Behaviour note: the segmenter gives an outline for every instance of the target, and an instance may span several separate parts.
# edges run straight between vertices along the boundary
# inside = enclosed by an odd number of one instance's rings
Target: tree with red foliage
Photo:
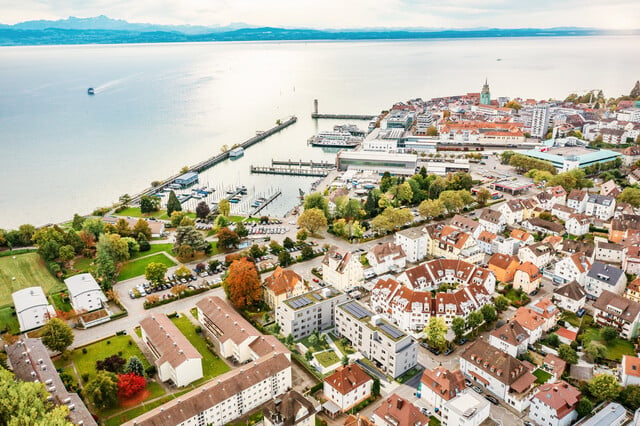
[[[122,398],[130,398],[146,387],[146,382],[145,378],[138,375],[132,372],[127,374],[119,374],[117,386],[118,386],[118,396]]]
[[[254,263],[244,258],[237,260],[233,261],[229,267],[228,271],[228,275],[224,282],[225,289],[230,300],[233,305],[239,308],[243,308],[249,305],[253,304],[261,299],[261,286],[260,277]]]

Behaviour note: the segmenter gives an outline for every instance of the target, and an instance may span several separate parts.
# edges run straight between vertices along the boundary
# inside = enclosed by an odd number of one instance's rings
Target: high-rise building
[[[490,97],[490,91],[489,87],[488,82],[486,79],[480,95],[480,104],[485,105],[490,105],[491,102]]]
[[[533,109],[531,116],[531,120],[530,133],[532,137],[540,138],[544,138],[548,130],[549,124],[550,107],[548,103],[543,103],[541,104],[537,104]]]

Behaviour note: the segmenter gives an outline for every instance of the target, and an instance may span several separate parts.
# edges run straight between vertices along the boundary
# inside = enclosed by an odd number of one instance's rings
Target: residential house
[[[582,252],[592,262],[594,257],[595,251],[595,246],[592,242],[588,242],[568,239],[564,239],[562,243],[559,248],[559,252],[566,255],[570,255],[574,254],[578,252]]]
[[[12,297],[14,304],[16,318],[17,317],[20,329],[20,332],[25,332],[42,326],[46,324],[48,320],[56,316],[55,309],[50,305],[42,287],[27,287],[12,293]]]
[[[521,247],[518,253],[519,259],[523,262],[531,262],[540,269],[542,269],[550,263],[553,257],[554,252],[550,245],[543,242],[539,242],[527,246]]]
[[[442,410],[444,404],[448,401],[454,398],[463,391],[466,387],[464,376],[460,370],[450,371],[441,365],[431,370],[426,368],[423,373],[419,387],[419,391],[422,399],[435,408]]]
[[[536,313],[540,315],[544,318],[543,331],[546,332],[555,326],[559,317],[560,312],[555,304],[553,304],[552,300],[547,297],[543,298],[531,303],[527,309],[529,309]]]
[[[424,291],[437,290],[443,283],[469,286],[467,285],[476,284],[485,288],[490,295],[494,292],[496,279],[494,274],[488,269],[477,266],[463,260],[441,259],[435,259],[409,269],[405,271],[397,277],[398,281],[412,289],[418,291]]]
[[[608,238],[611,242],[620,243],[634,235],[640,235],[640,215],[631,215],[625,214],[620,217],[612,220]]]
[[[580,214],[585,212],[587,204],[588,196],[588,192],[577,189],[572,189],[567,198],[566,205],[577,213]]]
[[[514,238],[504,238],[501,234],[493,240],[492,247],[492,253],[498,253],[507,254],[512,256],[517,254],[521,245],[520,241]]]
[[[349,340],[354,348],[375,364],[386,374],[395,378],[401,375],[412,368],[417,364],[417,355],[418,349],[416,341],[410,336],[401,331],[386,320],[380,315],[375,315],[357,301],[350,301],[336,307],[336,324],[335,333]]]
[[[520,245],[526,245],[534,243],[535,241],[534,237],[528,232],[524,230],[520,229],[513,229],[510,234],[510,237],[520,241]]]
[[[619,331],[621,337],[628,339],[634,338],[637,334],[638,323],[640,320],[640,303],[625,298],[620,295],[604,290],[593,305],[594,309],[594,321],[600,326],[610,326]]]
[[[468,233],[459,230],[451,226],[436,223],[425,227],[427,238],[427,255],[438,258],[456,259],[463,258],[467,261],[473,263],[481,261],[483,257],[482,251],[477,247],[475,239]]]
[[[486,231],[482,231],[479,236],[477,240],[477,244],[481,251],[487,254],[491,254],[494,252],[493,247],[493,243],[497,236],[496,234]]]
[[[565,205],[559,204],[554,204],[556,205],[552,206],[551,214],[564,222],[566,222],[572,214],[577,213],[573,209]]]
[[[384,400],[373,413],[372,419],[376,426],[406,426],[427,425],[429,422],[429,417],[422,413],[420,409],[405,399],[396,394],[392,394],[384,399]]]
[[[77,393],[69,393],[66,388],[54,364],[50,358],[48,350],[40,339],[24,337],[11,345],[5,345],[7,367],[13,371],[16,380],[26,382],[38,382],[44,384],[48,401],[57,406],[66,406],[68,410],[67,420],[73,425],[97,426],[96,422],[82,400]],[[46,421],[37,421],[33,419],[25,418],[22,424],[47,424]],[[7,420],[12,417],[5,403],[3,414]],[[26,399],[10,402],[15,403],[28,404],[33,403]],[[17,398],[16,394],[11,395],[5,390],[4,398]]]
[[[578,415],[576,409],[581,397],[581,392],[569,384],[563,381],[556,381],[558,382],[544,384],[540,386],[531,401],[529,416],[535,422],[540,425],[559,426],[570,426],[577,419]]]
[[[358,256],[350,252],[343,254],[339,253],[338,247],[332,246],[325,255],[322,262],[323,268],[323,280],[337,289],[341,291],[347,291],[352,288],[360,285],[364,282],[363,267]]]
[[[530,262],[524,262],[517,267],[514,274],[513,287],[515,289],[522,289],[526,293],[530,293],[540,287],[542,276],[542,274],[537,266]]]
[[[516,321],[510,321],[502,326],[492,331],[489,338],[489,343],[493,346],[514,357],[524,354],[527,350],[527,346],[529,343],[529,335],[525,329]]]
[[[577,312],[579,309],[584,308],[586,301],[586,294],[580,284],[574,280],[554,290],[553,300],[559,308],[569,312]]]
[[[165,233],[165,222],[163,221],[151,219],[149,220],[141,218],[136,218],[116,216],[104,216],[102,219],[103,222],[107,224],[116,225],[119,220],[122,220],[126,223],[129,230],[133,230],[138,222],[141,221],[146,222],[150,230],[152,238],[158,238],[162,237]]]
[[[620,380],[623,386],[636,385],[640,385],[640,358],[635,356],[623,355],[622,357],[622,361],[620,365]]]
[[[536,379],[523,362],[480,339],[467,346],[460,356],[460,368],[463,373],[474,378],[492,393],[518,411],[523,411],[529,406],[530,398]]]
[[[392,242],[388,242],[384,243],[380,243],[372,247],[367,254],[367,259],[377,276],[388,272],[392,269],[397,269],[401,270],[405,269],[407,257],[401,245],[398,245]]]
[[[91,274],[87,273],[72,276],[64,280],[67,287],[71,306],[77,312],[91,312],[103,308],[107,301],[106,297],[98,284]]]
[[[585,277],[583,285],[587,294],[594,298],[598,298],[603,291],[609,291],[618,294],[622,294],[627,284],[627,279],[623,270],[608,264],[603,263],[599,261],[595,261]]]
[[[627,148],[622,151],[623,157],[623,165],[627,167],[631,166],[639,160],[640,160],[640,146],[632,146]]]
[[[532,197],[530,198],[521,199],[521,204],[523,207],[523,221],[535,216],[535,210],[538,206],[538,202],[536,198]]]
[[[561,378],[567,366],[567,362],[553,354],[549,353],[543,359],[542,369],[550,373],[555,381]]]
[[[624,247],[622,264],[622,268],[626,273],[634,275],[640,275],[640,244],[635,244],[633,245],[628,245]]]
[[[524,307],[519,307],[512,320],[516,321],[526,330],[529,335],[529,344],[533,344],[539,340],[545,330],[545,318],[531,309]]]
[[[498,210],[503,216],[506,224],[510,226],[523,221],[523,213],[524,209],[519,199],[513,199],[507,201],[503,203],[499,206]]]
[[[583,214],[571,214],[567,221],[565,222],[565,226],[566,230],[569,235],[580,236],[585,235],[589,232],[590,222],[589,218]]]
[[[325,397],[339,407],[342,412],[346,412],[371,396],[372,394],[373,379],[357,364],[350,364],[346,366],[340,367],[333,373],[324,379],[323,384],[323,392]]]
[[[638,168],[633,170],[627,175],[627,179],[631,185],[639,184],[640,182],[640,168]]]
[[[614,263],[621,264],[623,259],[623,251],[624,247],[620,244],[614,243],[610,243],[603,239],[597,238],[595,243],[596,247],[595,254],[595,258],[596,260],[608,263]]]
[[[600,189],[600,195],[602,195],[615,198],[622,192],[620,188],[615,182],[613,179],[611,179],[601,184]]]
[[[170,382],[177,387],[183,387],[203,377],[202,356],[165,314],[157,313],[140,320],[141,338],[154,357],[154,364],[161,382]]]
[[[546,220],[536,217],[534,217],[523,222],[522,226],[532,232],[539,232],[543,234],[549,235],[560,236],[564,235],[566,231],[563,225],[558,223]]]
[[[506,220],[499,211],[494,210],[490,209],[483,210],[479,219],[479,223],[483,226],[486,231],[496,234],[502,233],[505,228],[506,224]]]
[[[316,412],[316,406],[301,394],[293,389],[278,398],[267,402],[262,408],[264,426],[315,426]]]
[[[577,341],[578,329],[570,326],[566,327],[561,326],[555,332],[558,337],[560,342],[564,344],[570,345]]]
[[[581,251],[561,259],[555,264],[553,276],[553,281],[557,283],[563,284],[574,280],[581,284],[584,283],[585,276],[588,270],[592,269],[592,264],[588,258]]]
[[[273,310],[285,300],[303,294],[309,290],[302,277],[294,271],[289,269],[284,269],[278,265],[271,275],[264,280],[263,285],[263,301]]]
[[[492,271],[496,277],[496,280],[507,283],[512,281],[516,270],[520,263],[518,256],[511,256],[507,254],[495,253],[490,258],[488,262],[488,269]]]
[[[423,259],[427,253],[427,238],[426,234],[423,230],[416,228],[409,228],[407,229],[396,232],[394,236],[396,245],[400,245],[406,255],[406,259],[410,262],[416,263]]]
[[[615,209],[615,198],[597,194],[590,194],[588,198],[585,213],[586,215],[594,217],[602,221],[609,221],[613,217]]]
[[[446,402],[442,410],[442,426],[457,426],[461,425],[470,426],[481,426],[490,417],[490,402],[470,389],[467,389],[451,400]]]
[[[479,222],[468,217],[461,215],[457,214],[450,220],[449,225],[454,227],[458,229],[471,234],[475,240],[477,239],[482,231],[484,231],[483,226]]]
[[[629,284],[625,290],[624,297],[630,300],[640,303],[640,278],[637,278],[630,283]]]
[[[335,307],[347,301],[349,297],[344,293],[339,291],[330,286],[316,290],[288,299],[276,306],[275,314],[277,323],[280,327],[281,333],[285,336],[292,335],[296,341],[311,335],[315,331],[323,331],[334,327],[335,323]]]

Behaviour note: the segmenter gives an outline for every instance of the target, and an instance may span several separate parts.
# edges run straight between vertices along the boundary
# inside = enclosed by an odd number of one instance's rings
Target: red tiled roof
[[[351,364],[339,368],[332,374],[324,379],[324,381],[343,395],[345,395],[364,384],[373,380],[370,376],[366,373],[356,364]]]

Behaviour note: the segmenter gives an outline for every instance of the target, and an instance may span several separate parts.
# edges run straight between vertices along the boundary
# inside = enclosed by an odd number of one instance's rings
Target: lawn
[[[530,300],[528,296],[525,293],[519,294],[517,290],[510,288],[504,295],[505,297],[510,300],[512,304],[518,304],[518,306],[523,306],[527,304]],[[519,304],[517,303],[520,302]]]
[[[562,321],[563,320],[575,327],[580,327],[581,319],[577,317],[577,316],[574,312],[564,311],[561,317]]]
[[[326,368],[340,362],[340,360],[333,350],[329,350],[323,352],[315,353],[314,356],[321,365]]]
[[[160,210],[152,213],[148,213],[142,214],[139,207],[129,207],[116,214],[116,216],[142,217],[148,218],[149,217],[159,218],[163,215],[166,219],[166,210]]]
[[[71,311],[72,307],[67,298],[67,301],[63,300],[62,294],[66,294],[64,293],[54,293],[50,295],[50,297],[56,310],[61,310],[59,311],[67,312]]]
[[[605,357],[608,359],[620,362],[623,355],[635,356],[633,343],[618,337],[607,345],[601,337],[600,334],[601,329],[593,327],[589,327],[584,329],[582,336],[582,344],[584,348],[592,341],[596,341],[606,346],[607,349]]]
[[[339,348],[343,355],[347,355],[355,353],[355,351],[350,345],[344,346],[341,340],[341,339],[336,336],[332,334],[330,336],[336,346]]]
[[[195,326],[184,316],[177,318],[172,318],[172,321],[198,351],[203,357],[202,361],[203,371],[203,378],[193,383],[192,385],[196,386],[212,378],[227,372],[230,371],[230,367],[221,359],[209,350],[205,338],[203,337],[195,331]]]
[[[10,294],[20,289],[35,286],[41,286],[46,294],[56,289],[61,290],[65,288],[64,284],[56,279],[48,270],[45,263],[37,253],[27,253],[22,255],[10,256],[0,257],[0,307],[14,304]]]
[[[5,330],[14,335],[20,333],[19,324],[17,318],[14,314],[14,310],[12,306],[7,306],[0,309],[0,332],[4,332]]]
[[[537,377],[536,383],[543,384],[547,382],[552,376],[551,374],[541,369],[536,369],[532,374]]]
[[[162,244],[150,244],[150,250],[142,252],[139,252],[129,259],[132,260],[147,256],[161,252],[166,252],[172,255],[173,244],[169,243],[164,243]]]
[[[93,272],[95,268],[94,261],[94,259],[84,257],[80,257],[75,260],[73,264],[73,269],[79,272],[76,273],[80,273]]]
[[[157,263],[161,263],[169,267],[176,265],[177,264],[162,253],[157,253],[157,254],[140,259],[128,262],[123,266],[118,276],[118,281],[122,281],[139,276],[144,274],[146,266],[150,263],[156,262]]]
[[[325,342],[323,342],[318,338],[315,345],[310,344],[310,338],[314,335],[310,335],[300,340],[299,342],[314,352],[324,351],[325,350],[330,349],[329,345]]]

